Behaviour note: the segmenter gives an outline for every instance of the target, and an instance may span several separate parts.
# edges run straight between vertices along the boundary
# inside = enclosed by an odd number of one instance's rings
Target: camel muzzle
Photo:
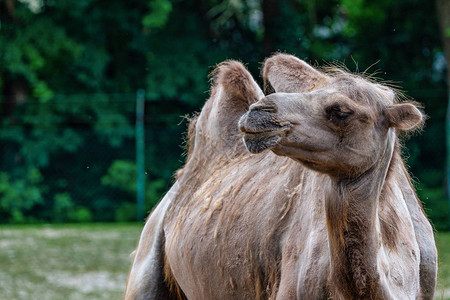
[[[274,115],[275,110],[270,111],[269,109],[259,109],[259,107],[252,107],[249,111],[242,116],[239,121],[239,128],[241,132],[246,133],[265,133],[275,131],[287,131],[290,127],[290,122],[282,122],[276,118],[275,113]]]
[[[272,113],[267,110],[255,109],[251,109],[247,113],[242,116],[239,121],[239,130],[244,133],[243,140],[248,151],[252,153],[259,153],[278,144],[278,143],[285,134],[285,133],[290,127],[290,122],[280,122]]]

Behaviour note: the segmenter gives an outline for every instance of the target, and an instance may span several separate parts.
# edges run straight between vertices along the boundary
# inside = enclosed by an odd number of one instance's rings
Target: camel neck
[[[369,295],[374,296],[374,291],[378,290],[380,276],[377,267],[377,255],[381,243],[378,213],[379,200],[389,166],[392,158],[393,148],[393,139],[388,139],[385,150],[376,164],[371,168],[356,178],[348,179],[332,179],[325,197],[325,206],[331,258],[331,269],[333,284],[338,294],[345,299],[353,299],[364,298]]]

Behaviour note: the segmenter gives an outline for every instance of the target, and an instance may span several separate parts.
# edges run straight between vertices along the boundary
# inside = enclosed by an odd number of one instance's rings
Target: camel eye
[[[338,124],[342,123],[347,120],[349,116],[353,115],[353,111],[346,107],[342,106],[338,104],[333,105],[326,108],[326,115],[328,119],[329,120],[333,122]]]

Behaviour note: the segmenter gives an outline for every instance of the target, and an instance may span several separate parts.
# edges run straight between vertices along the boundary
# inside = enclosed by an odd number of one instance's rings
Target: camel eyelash
[[[334,104],[326,108],[325,112],[328,120],[338,122],[342,122],[348,119],[348,117],[352,115],[353,111],[347,108],[345,108],[338,104]]]

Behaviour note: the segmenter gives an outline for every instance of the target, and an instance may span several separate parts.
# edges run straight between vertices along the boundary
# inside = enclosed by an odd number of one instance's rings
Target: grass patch
[[[87,299],[122,299],[126,280],[131,260],[130,254],[134,249],[144,224],[75,224],[73,225],[48,225],[0,226],[0,294],[2,299],[32,299],[55,300],[66,299],[70,300]],[[450,232],[440,232],[435,236],[439,251],[439,265],[438,286],[436,292],[436,299],[450,299]]]
[[[76,225],[3,226],[0,227],[0,293],[2,299],[46,299],[53,300],[70,299],[122,299],[127,275],[131,260],[130,253],[134,250],[141,230],[143,226],[135,224],[78,224]]]
[[[436,235],[436,242],[438,249],[439,258],[438,273],[438,283],[435,296],[436,299],[441,299],[450,300],[450,232],[438,232]]]

